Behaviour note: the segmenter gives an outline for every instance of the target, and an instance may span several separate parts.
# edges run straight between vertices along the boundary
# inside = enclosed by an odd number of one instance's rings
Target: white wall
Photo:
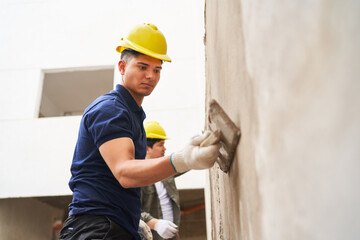
[[[0,152],[1,178],[0,185],[1,193],[0,197],[58,195],[71,193],[67,186],[70,175],[69,169],[78,129],[80,117],[66,117],[37,119],[42,90],[43,70],[54,70],[59,69],[116,65],[120,55],[115,50],[118,42],[130,28],[139,23],[148,22],[154,23],[165,34],[168,44],[168,54],[174,62],[164,64],[160,83],[151,96],[145,99],[143,106],[148,116],[146,120],[159,121],[164,127],[171,140],[167,141],[168,153],[180,149],[190,137],[201,132],[204,120],[204,65],[203,30],[204,1],[183,0],[179,1],[155,0],[127,1],[111,0],[107,1],[83,0],[78,1],[2,0],[0,4],[0,30],[1,36],[0,53]],[[204,186],[204,171],[195,171],[178,178],[178,188],[196,188]],[[115,81],[119,81],[119,75],[115,73]]]
[[[60,117],[20,120],[8,120],[0,122],[1,129],[0,148],[2,156],[0,160],[0,185],[2,190],[0,193],[0,198],[51,195],[62,195],[71,194],[70,190],[67,184],[70,177],[70,167],[80,121],[80,117]]]

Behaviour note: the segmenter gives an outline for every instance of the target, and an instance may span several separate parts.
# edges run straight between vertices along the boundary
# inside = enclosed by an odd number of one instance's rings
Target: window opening
[[[53,72],[55,71],[45,71],[44,74],[43,88],[39,114],[39,117],[46,117],[67,116],[82,115],[87,106],[98,97],[113,90],[114,70],[112,66],[111,68],[91,70],[86,70],[82,69],[76,70],[68,70]]]

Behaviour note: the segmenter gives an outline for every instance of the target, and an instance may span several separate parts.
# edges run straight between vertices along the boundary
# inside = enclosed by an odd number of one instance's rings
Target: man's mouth
[[[142,85],[148,88],[153,88],[153,85],[148,83],[142,83]]]

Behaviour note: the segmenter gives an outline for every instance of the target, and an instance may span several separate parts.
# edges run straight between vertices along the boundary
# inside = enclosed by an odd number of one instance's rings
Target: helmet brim
[[[163,54],[157,54],[136,44],[132,43],[129,41],[124,40],[120,40],[120,44],[116,49],[117,52],[122,53],[125,49],[129,48],[136,51],[141,53],[163,61],[171,62],[171,58],[166,54],[162,55]]]

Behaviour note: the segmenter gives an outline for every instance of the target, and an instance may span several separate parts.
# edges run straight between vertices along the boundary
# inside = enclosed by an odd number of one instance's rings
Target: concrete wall
[[[216,99],[243,132],[231,171],[225,175],[216,165],[209,173],[209,182],[211,189],[207,194],[211,209],[208,214],[213,224],[208,226],[208,239],[304,240],[360,239],[360,192],[359,187],[360,123],[360,67],[360,6],[359,1],[320,0],[316,1],[252,1],[230,0],[226,2],[206,0],[206,64],[207,100]]]
[[[53,231],[53,224],[62,219],[63,211],[34,199],[26,199],[18,198],[16,199],[0,199],[0,235],[1,239],[12,240],[26,239],[27,240],[48,240],[57,239],[53,237],[57,231]]]

